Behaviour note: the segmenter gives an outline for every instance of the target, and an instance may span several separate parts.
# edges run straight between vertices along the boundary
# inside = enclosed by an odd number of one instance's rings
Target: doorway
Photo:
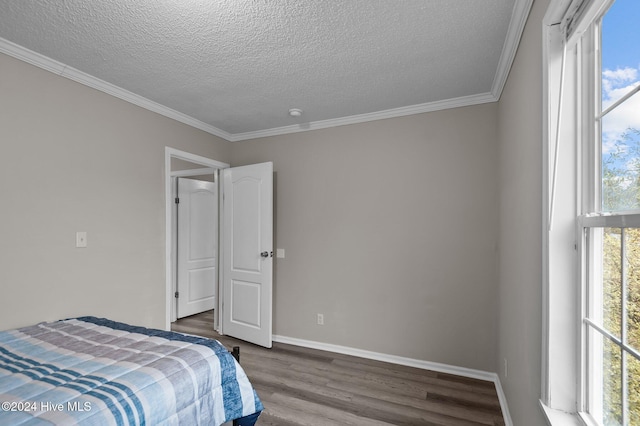
[[[191,275],[195,277],[195,293],[199,292],[206,297],[202,290],[202,283],[198,285],[198,281],[209,280],[212,287],[208,289],[208,293],[219,294],[217,286],[217,253],[214,261],[216,265],[212,270],[210,260],[208,264],[198,259],[194,262],[183,262],[183,266],[187,267],[185,272],[179,266],[179,262],[188,258],[186,254],[178,254],[179,235],[178,231],[176,195],[179,180],[199,182],[211,181],[203,185],[196,184],[195,192],[201,195],[211,190],[211,184],[215,185],[216,201],[214,209],[218,210],[217,195],[218,183],[216,177],[220,169],[229,168],[228,164],[182,151],[167,147],[165,151],[165,191],[166,207],[165,218],[166,228],[165,232],[166,264],[166,329],[170,331],[171,323],[176,321],[180,310],[178,303],[182,304],[183,314],[185,309],[198,309],[197,305],[189,307],[189,299],[198,300],[202,298],[196,295],[190,299],[184,292],[180,301],[178,284],[180,273],[186,285],[185,276]],[[215,231],[207,236],[215,241],[202,240],[196,243],[201,252],[210,252],[212,247],[219,247],[217,215],[216,210]],[[216,310],[214,317],[213,329],[218,329],[219,317],[218,306],[214,306]],[[197,196],[196,204],[203,204],[202,196]],[[188,269],[188,263],[193,267],[195,272],[189,274]],[[204,192],[196,187],[207,186]],[[207,256],[195,255],[196,258],[211,257]]]
[[[216,174],[221,179],[215,179],[219,196],[217,228],[218,240],[215,244],[219,259],[216,311],[212,328],[221,334],[225,334],[266,347],[272,346],[273,215],[273,163],[269,162],[231,168],[227,164],[166,147],[165,152],[166,244],[166,329],[170,330],[172,322],[177,319],[177,306],[175,302],[175,289],[177,266],[175,250],[177,238],[173,228],[175,208],[172,179],[186,173]]]

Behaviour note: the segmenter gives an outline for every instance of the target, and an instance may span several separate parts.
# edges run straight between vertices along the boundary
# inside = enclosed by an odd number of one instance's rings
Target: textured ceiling
[[[312,128],[314,123],[343,123],[354,117],[371,118],[405,114],[460,99],[470,104],[497,100],[532,0],[109,0],[0,0],[0,33],[6,52],[24,48],[129,92],[180,113],[207,130],[232,140],[295,128]],[[287,111],[294,107],[304,110],[302,117],[291,118]]]

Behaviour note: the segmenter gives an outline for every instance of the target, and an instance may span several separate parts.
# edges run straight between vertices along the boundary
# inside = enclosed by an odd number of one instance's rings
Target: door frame
[[[173,215],[174,201],[172,179],[171,161],[173,158],[204,166],[204,167],[214,169],[222,169],[230,167],[229,164],[198,155],[168,147],[165,147],[165,168],[164,172],[165,190],[165,328],[168,332],[171,328],[172,319],[175,320],[174,300],[174,278],[175,274],[173,258],[173,244],[176,243],[173,231]]]

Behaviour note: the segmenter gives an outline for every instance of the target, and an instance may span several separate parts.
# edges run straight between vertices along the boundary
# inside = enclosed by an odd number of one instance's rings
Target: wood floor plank
[[[388,364],[381,366],[370,365],[361,363],[357,360],[335,360],[332,362],[336,365],[365,372],[370,372],[382,376],[389,376],[401,379],[409,379],[415,381],[433,384],[457,389],[483,393],[489,395],[495,396],[496,393],[494,383],[471,379],[474,382],[467,382],[462,380],[458,380],[453,376],[441,373],[424,370],[412,367],[406,367],[407,370],[402,370],[398,368],[389,369]]]
[[[305,381],[298,381],[284,378],[277,372],[261,372],[252,374],[251,379],[255,386],[273,392],[289,393],[301,399],[309,399],[317,402],[322,401],[327,405],[364,416],[366,412],[375,418],[398,425],[420,424],[420,420],[426,421],[430,419],[424,411],[451,417],[452,412],[455,412],[455,417],[485,425],[494,425],[496,419],[495,415],[461,407],[452,408],[444,404],[422,400],[412,400],[417,408],[413,407],[409,399],[377,394],[373,397],[362,395],[360,391],[356,393],[332,388]]]
[[[505,426],[494,383],[490,382],[324,351],[278,343],[267,349],[226,336],[219,335],[213,329],[213,310],[182,319],[172,324],[172,330],[217,339],[227,347],[241,346],[241,364],[263,402],[265,409],[258,420],[257,426],[290,426],[357,425],[378,426],[388,425],[409,426],[413,425],[460,426]]]
[[[283,394],[277,393],[270,397],[269,400],[279,405],[286,406],[316,418],[311,425],[325,424],[330,425],[377,426],[393,426],[394,424],[366,417],[359,416],[352,413],[319,403],[301,399]]]

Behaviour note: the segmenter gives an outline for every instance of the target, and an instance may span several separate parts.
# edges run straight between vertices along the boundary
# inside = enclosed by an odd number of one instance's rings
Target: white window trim
[[[595,176],[583,176],[581,171],[593,169],[580,162],[594,162],[597,154],[582,155],[582,135],[591,134],[590,129],[580,128],[590,122],[577,114],[585,110],[579,106],[595,96],[595,87],[588,88],[585,99],[581,99],[581,94],[585,93],[584,81],[593,81],[593,76],[583,76],[582,72],[590,67],[582,67],[578,61],[584,57],[575,53],[587,46],[582,46],[581,37],[590,25],[614,0],[585,0],[587,7],[580,7],[581,0],[551,0],[543,21],[543,271],[542,384],[540,405],[550,425],[595,425],[595,421],[582,411],[586,406],[585,395],[581,394],[585,363],[582,357],[585,339],[582,321],[583,305],[583,288],[581,279],[582,231],[575,218],[594,202],[590,197],[583,198],[582,183],[586,183]],[[565,48],[565,82],[562,88],[564,93],[561,114],[559,97],[563,52]],[[556,151],[557,118],[561,116],[560,141],[575,141],[561,144]],[[565,30],[569,21],[573,32],[565,43]],[[566,18],[568,13],[582,13],[576,19]],[[562,166],[562,173],[556,172],[556,162]]]
[[[556,409],[555,419],[562,413],[576,413],[577,371],[567,367],[575,364],[578,352],[576,312],[578,299],[576,289],[558,284],[564,282],[576,282],[575,274],[577,263],[575,248],[575,228],[573,224],[577,213],[577,201],[575,195],[577,168],[575,163],[577,145],[561,144],[556,151],[555,145],[558,113],[563,44],[563,35],[559,24],[571,0],[559,0],[551,3],[543,22],[543,127],[543,309],[542,381],[541,400],[545,413]],[[564,114],[570,118],[575,106],[567,100],[573,99],[574,87],[564,84]],[[575,140],[574,128],[566,118],[561,129],[561,140]],[[567,50],[565,73],[572,68],[572,55]],[[556,158],[563,166],[563,173],[554,173]],[[555,199],[551,202],[552,193]]]

